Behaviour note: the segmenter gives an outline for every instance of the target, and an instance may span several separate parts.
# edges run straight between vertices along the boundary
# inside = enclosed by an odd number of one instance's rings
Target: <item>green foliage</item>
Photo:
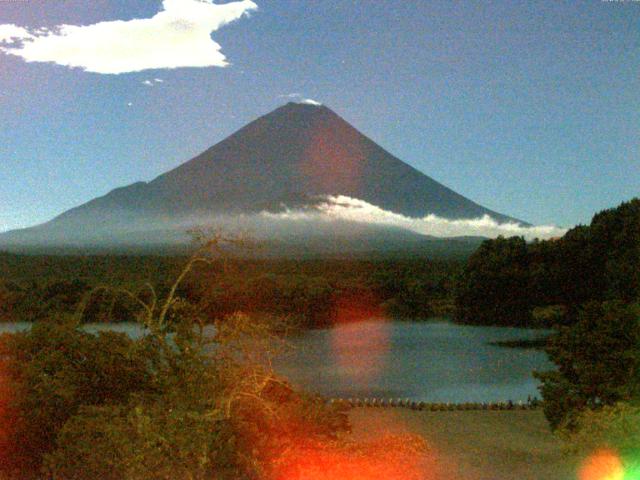
[[[557,370],[535,374],[542,381],[541,390],[544,401],[544,412],[552,428],[563,426],[570,429],[576,424],[575,416],[585,409],[596,409],[622,401],[627,401],[637,397],[640,392],[640,309],[636,306],[627,306],[619,302],[591,303],[585,306],[579,314],[577,322],[573,326],[562,327],[549,341],[547,351],[550,358],[557,366]]]
[[[613,209],[603,211],[595,215],[589,226],[578,226],[570,230],[562,238],[526,244],[522,238],[488,240],[471,256],[458,280],[455,297],[457,319],[466,323],[506,325],[526,325],[531,323],[533,309],[554,305],[565,311],[562,315],[538,315],[533,325],[551,327],[557,324],[569,324],[575,321],[579,309],[584,303],[617,300],[627,303],[640,300],[640,199],[636,198]]]
[[[286,316],[296,320],[301,327],[322,327],[334,322],[345,300],[361,297],[372,311],[393,317],[418,319],[452,314],[454,278],[462,263],[458,261],[436,261],[417,258],[402,260],[254,260],[210,258],[210,264],[193,266],[195,273],[181,282],[176,293],[202,311],[210,322],[238,311],[258,315]],[[151,300],[148,287],[139,288],[145,281],[153,284],[159,298],[168,295],[172,280],[180,273],[179,265],[188,260],[183,257],[138,257],[116,256],[75,257],[17,256],[0,253],[0,321],[40,321],[60,314],[67,315],[83,307],[83,323],[129,322],[140,312],[140,305],[127,294],[125,290],[147,301]]]
[[[416,319],[447,315],[452,312],[453,292],[453,282],[457,268],[456,264],[434,263],[421,264],[417,263],[389,264],[377,271],[369,281],[372,290],[377,297],[384,299],[382,306],[387,314],[395,318],[407,318]]]
[[[608,406],[596,410],[586,409],[575,416],[574,428],[565,428],[560,431],[566,447],[570,451],[584,454],[588,454],[600,449],[610,449],[620,453],[625,458],[640,460],[640,406],[626,402],[621,402]]]
[[[0,281],[0,322],[12,321],[14,318],[14,312],[21,297],[21,288],[15,283],[8,281]]]
[[[173,298],[164,323],[154,316],[148,318],[153,322],[150,335],[132,342],[134,352],[140,353],[139,364],[150,377],[154,388],[133,392],[126,400],[94,406],[81,406],[75,415],[71,416],[57,432],[55,449],[44,456],[44,472],[53,479],[90,479],[97,475],[101,478],[168,479],[240,478],[234,433],[229,419],[222,415],[224,388],[218,364],[204,349],[209,340],[195,327],[192,307],[182,299]]]
[[[281,343],[275,333],[285,329],[272,317],[252,318],[238,313],[217,322],[212,336],[206,332],[204,313],[195,305],[178,295],[182,282],[197,264],[209,264],[208,248],[220,252],[223,238],[217,237],[207,243],[189,260],[174,282],[159,295],[152,286],[136,294],[122,289],[101,287],[92,293],[119,292],[138,305],[138,316],[149,332],[138,340],[112,332],[93,335],[82,331],[79,321],[87,311],[81,309],[72,321],[36,323],[30,331],[5,336],[2,343],[0,397],[0,476],[15,479],[122,479],[241,479],[266,478],[273,470],[274,459],[303,438],[321,441],[349,428],[346,416],[338,407],[329,407],[321,400],[297,393],[271,370],[271,360]]]
[[[298,274],[289,274],[261,273],[254,276],[237,276],[227,275],[221,281],[208,284],[203,282],[197,295],[205,312],[211,318],[219,318],[237,311],[253,313],[296,317],[304,325],[311,326],[325,324],[331,315],[333,288],[325,278]]]
[[[532,312],[533,326],[546,327],[546,326],[559,325],[564,324],[567,313],[567,308],[563,305],[548,305],[543,307],[535,307]]]
[[[30,471],[34,476],[39,467],[42,456],[53,448],[58,430],[75,414],[82,405],[101,405],[126,401],[132,392],[152,391],[154,387],[150,373],[145,368],[144,353],[135,351],[131,340],[124,334],[109,332],[92,335],[79,330],[72,323],[42,322],[34,325],[31,331],[4,336],[2,340],[3,372],[5,380],[10,387],[1,401],[6,407],[0,410],[10,418],[4,418],[5,433],[10,432],[0,448],[0,469],[9,469],[14,475],[17,470],[27,478]]]
[[[222,418],[218,411],[208,408],[196,408],[192,405],[174,404],[161,395],[152,401],[136,401],[126,405],[109,405],[97,407],[84,407],[62,427],[57,436],[57,448],[45,458],[44,470],[52,479],[129,479],[133,480],[180,479],[238,479],[234,434],[229,423]]]
[[[469,260],[458,280],[455,299],[457,320],[468,323],[545,327],[559,328],[548,344],[547,351],[557,370],[535,374],[542,381],[541,392],[544,399],[544,413],[552,428],[570,430],[578,428],[578,416],[585,411],[597,410],[620,401],[628,401],[640,395],[640,325],[638,307],[631,304],[640,300],[640,199],[636,198],[615,208],[596,214],[589,226],[578,226],[568,231],[563,238],[526,244],[522,238],[498,239],[485,241]]]
[[[618,298],[624,301],[629,302],[640,299],[640,236],[640,199],[636,199],[629,202],[625,202],[615,209],[606,210],[594,216],[591,226],[593,241],[599,253],[607,252],[601,258],[608,298]]]
[[[499,237],[495,240],[485,241],[478,250],[469,259],[459,279],[456,290],[456,318],[463,323],[505,325],[526,325],[530,320],[531,301],[529,294],[529,280],[527,246],[525,240],[520,237],[505,238]]]

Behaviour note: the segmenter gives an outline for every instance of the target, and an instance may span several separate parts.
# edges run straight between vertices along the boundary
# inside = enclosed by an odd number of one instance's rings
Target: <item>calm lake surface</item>
[[[549,333],[548,331],[494,327],[463,326],[444,321],[416,322],[397,322],[371,321],[344,325],[332,328],[308,331],[290,339],[293,349],[275,362],[276,370],[304,389],[332,397],[366,397],[407,398],[419,401],[442,402],[465,402],[524,401],[529,397],[539,396],[538,383],[531,375],[532,370],[547,370],[553,367],[543,352],[531,349],[508,348],[493,346],[490,342],[520,339],[534,339]],[[138,324],[101,325],[87,325],[88,331],[115,330],[138,336],[144,333]],[[28,323],[17,324],[0,324],[0,333],[30,328]]]
[[[419,401],[442,402],[465,402],[526,401],[528,396],[540,397],[537,387],[538,383],[531,375],[532,370],[547,370],[553,368],[545,353],[537,350],[497,347],[488,343],[497,341],[540,338],[550,331],[493,327],[462,326],[442,321],[427,322],[370,322],[354,323],[331,329],[309,331],[291,341],[297,349],[277,364],[276,369],[296,384],[326,396],[405,398]]]

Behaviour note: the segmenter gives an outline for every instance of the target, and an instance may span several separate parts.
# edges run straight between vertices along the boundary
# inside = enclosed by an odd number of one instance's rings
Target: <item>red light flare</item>
[[[338,444],[339,443],[308,445],[295,448],[283,455],[278,462],[280,468],[276,468],[274,479],[279,480],[438,480],[443,478],[438,472],[435,460],[426,443],[419,437],[408,435],[392,435],[388,434],[367,442]]]
[[[319,193],[350,194],[355,195],[361,185],[363,172],[366,161],[362,143],[356,131],[348,127],[333,123],[318,123],[312,127],[312,134],[302,156],[303,160],[300,166],[300,173],[311,190]]]
[[[334,316],[335,322],[330,332],[330,338],[333,358],[341,369],[349,373],[352,381],[361,388],[366,387],[369,383],[383,368],[390,346],[391,327],[374,297],[366,293],[358,293],[346,296],[342,296],[336,300]]]
[[[460,480],[455,462],[430,444],[408,424],[403,415],[395,411],[375,409],[358,409],[352,417],[353,431],[347,435],[343,432],[338,438],[314,435],[312,425],[308,425],[301,428],[287,428],[274,438],[285,438],[284,448],[278,449],[269,465],[267,478],[271,480]],[[286,412],[293,411],[287,407]]]
[[[16,415],[11,406],[12,402],[15,397],[15,392],[9,374],[7,366],[7,360],[2,358],[0,352],[0,462],[6,462],[10,461],[6,457],[12,449],[12,441],[14,425]]]
[[[623,480],[625,475],[623,464],[621,459],[615,451],[608,449],[602,449],[596,451],[583,462],[578,472],[578,480]]]

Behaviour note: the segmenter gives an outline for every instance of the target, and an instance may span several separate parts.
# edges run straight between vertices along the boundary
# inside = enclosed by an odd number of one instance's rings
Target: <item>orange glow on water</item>
[[[348,372],[354,382],[366,384],[376,376],[384,366],[389,348],[389,324],[383,320],[367,322],[363,335],[363,326],[356,324],[341,324],[333,328],[331,332],[331,342],[334,359],[342,371]]]
[[[331,329],[330,339],[333,357],[340,369],[348,373],[353,381],[360,386],[364,386],[382,370],[390,348],[391,327],[381,314],[380,309],[370,306],[377,304],[373,299],[361,298],[344,298],[337,301],[335,326]]]
[[[578,480],[623,480],[625,477],[624,467],[621,459],[617,453],[608,449],[603,449],[595,452],[584,461],[580,468],[578,475]]]

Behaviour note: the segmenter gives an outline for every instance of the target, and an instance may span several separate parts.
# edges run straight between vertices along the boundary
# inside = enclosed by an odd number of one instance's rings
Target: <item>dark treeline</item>
[[[484,324],[555,327],[555,332],[549,339],[545,348],[550,359],[557,366],[553,370],[534,373],[541,382],[544,413],[552,428],[562,431],[574,449],[613,447],[623,455],[636,455],[640,429],[628,426],[639,424],[640,410],[640,199],[636,199],[596,214],[589,226],[576,226],[559,239],[527,243],[521,238],[501,238],[487,241],[470,257],[459,278],[455,293],[456,316],[461,322]]]
[[[433,260],[414,258],[402,260],[257,260],[237,259],[221,261],[195,269],[180,287],[179,295],[206,312],[211,321],[237,311],[290,317],[304,327],[318,327],[340,320],[356,320],[378,315],[415,319],[452,314],[454,279],[462,267],[461,260]],[[56,314],[71,314],[84,307],[83,321],[88,322],[117,322],[133,320],[140,307],[129,296],[118,292],[117,288],[127,289],[144,297],[147,283],[154,285],[162,296],[186,260],[183,256],[37,256],[0,254],[0,321],[38,321]],[[95,290],[107,285],[109,289]]]
[[[574,323],[582,306],[589,302],[617,300],[627,303],[637,300],[640,290],[640,200],[636,199],[595,215],[590,225],[573,227],[563,238],[528,243],[521,237],[488,239],[467,259],[432,259],[422,258],[392,259],[232,259],[195,269],[181,286],[179,294],[206,312],[211,320],[239,311],[291,317],[304,327],[324,326],[336,320],[361,319],[377,315],[416,319],[438,316],[452,316],[461,323],[492,325],[545,327]],[[139,308],[131,298],[114,290],[120,287],[144,296],[145,283],[153,284],[162,295],[185,261],[186,256],[119,256],[115,255],[73,256],[0,254],[0,321],[37,321],[55,314],[76,312],[84,303],[84,322],[118,322],[134,320]],[[92,291],[103,284],[111,289]]]
[[[619,301],[623,303],[632,303],[640,297],[640,199],[635,199],[619,206],[596,214],[588,226],[578,226],[568,231],[562,238],[528,243],[521,237],[501,238],[485,241],[469,259],[457,283],[455,298],[457,319],[462,322],[480,324],[549,326],[574,323],[581,308],[589,302]]]

